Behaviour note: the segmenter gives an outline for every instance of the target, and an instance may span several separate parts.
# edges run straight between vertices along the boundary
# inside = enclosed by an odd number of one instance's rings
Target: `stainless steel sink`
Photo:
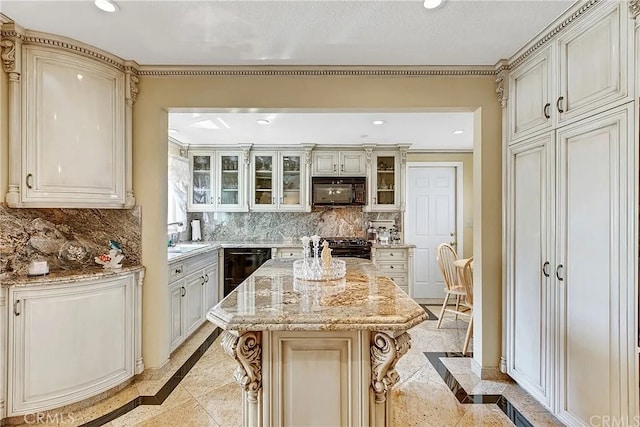
[[[174,246],[168,247],[168,253],[184,253],[192,251],[201,248],[206,247],[211,245],[211,243],[205,242],[187,242],[183,243],[179,243]]]

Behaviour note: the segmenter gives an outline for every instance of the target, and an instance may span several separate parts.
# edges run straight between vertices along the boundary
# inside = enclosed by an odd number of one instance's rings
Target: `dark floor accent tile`
[[[430,321],[434,320],[437,321],[438,319],[438,317],[425,305],[421,305],[423,304],[419,305],[422,307],[427,314],[428,316],[426,320]]]
[[[211,345],[222,332],[221,328],[216,328],[194,352],[172,376],[160,389],[154,396],[140,396],[126,403],[126,404],[82,425],[81,427],[97,427],[107,423],[127,413],[141,405],[161,405],[197,362],[205,353]]]
[[[510,401],[500,394],[480,395],[470,395],[455,378],[440,359],[445,358],[471,357],[473,356],[466,356],[459,352],[424,352],[426,357],[452,392],[458,401],[462,404],[496,404],[509,418],[517,427],[534,427],[526,418],[526,417],[513,406]]]

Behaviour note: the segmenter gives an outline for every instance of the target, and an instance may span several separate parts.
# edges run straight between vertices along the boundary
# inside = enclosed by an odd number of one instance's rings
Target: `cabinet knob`
[[[342,164],[341,167],[341,172],[344,172],[344,164]]]
[[[391,264],[390,269],[394,269],[394,266],[392,265]]]
[[[18,299],[14,302],[13,307],[13,311],[15,316],[19,316],[20,314],[20,312],[18,310],[18,306],[20,302],[20,299]]]
[[[394,256],[394,254],[392,253],[388,254],[391,256]]]
[[[175,269],[175,274],[181,274],[182,272],[182,267],[178,268]]]
[[[201,276],[201,285],[204,286],[205,282],[206,282],[204,276]]]

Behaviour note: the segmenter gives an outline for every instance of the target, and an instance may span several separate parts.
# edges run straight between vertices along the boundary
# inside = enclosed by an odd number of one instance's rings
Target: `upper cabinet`
[[[255,211],[306,211],[308,206],[307,195],[308,178],[304,151],[256,151],[251,154],[251,188],[250,210]]]
[[[203,211],[218,211],[222,212],[247,211],[245,178],[246,164],[244,159],[248,157],[248,147],[241,150],[233,150],[215,151],[211,149],[205,149],[189,150],[190,184],[187,207],[190,212]]]
[[[399,156],[399,152],[380,152],[374,154],[371,178],[371,195],[370,204],[371,210],[378,211],[383,211],[388,210],[395,211],[399,209],[400,205],[400,199],[399,195],[400,189]]]
[[[9,207],[129,208],[135,204],[132,190],[131,141],[131,124],[132,108],[137,92],[137,76],[136,65],[95,49],[54,36],[26,31],[13,24],[3,25],[2,53],[4,70],[9,75],[9,185],[6,201]]]
[[[625,2],[609,2],[569,28],[537,53],[515,65],[509,76],[508,107],[509,142],[516,142],[524,137],[578,120],[631,100],[632,74],[628,72],[629,62],[632,57],[632,26],[628,24]]]
[[[363,176],[366,174],[365,155],[364,151],[358,151],[354,150],[346,151],[330,150],[332,151],[314,151],[312,157],[312,176]]]

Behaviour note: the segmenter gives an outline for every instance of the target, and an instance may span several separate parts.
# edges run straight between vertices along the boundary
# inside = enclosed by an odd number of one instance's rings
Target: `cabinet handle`
[[[175,269],[175,274],[181,274],[182,272],[182,267],[178,268]]]
[[[205,274],[205,283],[207,283],[209,279],[208,274]]]
[[[186,291],[185,287],[181,287],[182,293],[181,292],[181,297],[184,297],[186,295]]]
[[[32,179],[33,175],[30,173],[28,174],[27,174],[25,182],[27,187],[30,189],[32,189]]]
[[[218,199],[218,203],[221,204],[221,196],[219,196]]]
[[[392,253],[388,254],[391,256],[394,256],[394,254]]]
[[[20,300],[18,299],[14,302],[13,307],[13,311],[15,316],[19,316],[20,314],[20,312],[18,310],[18,305],[20,302]]]
[[[344,172],[344,164],[342,164],[341,167],[341,172]]]
[[[333,170],[335,173],[337,169],[336,168],[336,164],[333,164]]]
[[[560,275],[560,270],[563,269],[563,265],[561,264],[559,264],[556,269],[556,276],[559,281],[563,281],[564,280]]]
[[[276,203],[276,199],[274,196],[272,199],[272,204],[275,204]]]
[[[280,203],[283,204],[284,204],[284,199],[283,195],[280,199]]]
[[[546,103],[544,107],[543,112],[545,118],[548,119],[550,118],[549,109],[551,104],[550,103]]]
[[[390,269],[393,269],[395,267],[392,265],[391,264]]]
[[[375,196],[373,199],[373,203],[376,204],[377,203],[377,199]]]
[[[543,264],[542,271],[545,277],[550,277],[550,275],[548,269],[549,265],[550,265],[549,261],[547,261]]]
[[[564,98],[563,96],[560,96],[557,101],[556,104],[557,109],[559,113],[563,113],[564,111],[561,106],[561,104]]]

